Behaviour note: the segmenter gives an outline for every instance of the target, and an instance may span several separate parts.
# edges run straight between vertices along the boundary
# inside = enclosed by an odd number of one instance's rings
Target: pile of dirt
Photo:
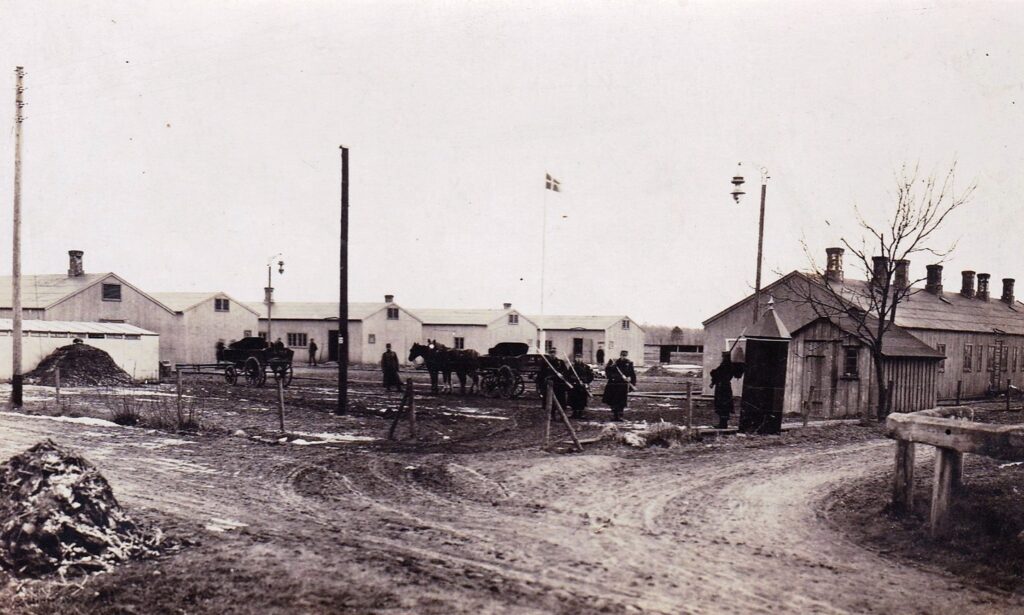
[[[638,431],[621,430],[615,425],[606,425],[601,433],[602,438],[622,443],[637,448],[645,448],[656,446],[668,448],[676,445],[685,443],[689,440],[686,428],[661,421]]]
[[[113,386],[131,384],[133,379],[116,364],[109,354],[98,348],[80,343],[59,347],[41,362],[35,369],[25,375],[26,382],[48,386],[56,386],[56,371],[59,366],[61,384],[65,386]]]
[[[16,575],[37,577],[55,572],[62,575],[110,570],[114,564],[136,557],[155,554],[162,537],[161,532],[145,530],[132,521],[118,504],[106,479],[87,461],[60,448],[50,440],[45,440],[0,466],[0,567]]]

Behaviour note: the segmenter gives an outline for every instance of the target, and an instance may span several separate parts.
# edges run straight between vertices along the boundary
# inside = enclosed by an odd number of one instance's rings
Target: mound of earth
[[[59,366],[61,384],[65,386],[114,386],[132,383],[132,378],[116,364],[109,354],[98,348],[84,344],[71,344],[57,349],[43,360],[35,369],[24,376],[29,383],[51,386],[56,386],[56,371]]]
[[[50,440],[45,440],[0,466],[0,566],[16,575],[36,577],[56,572],[61,575],[109,570],[116,563],[136,557],[155,554],[161,539],[160,531],[147,531],[131,520],[118,504],[106,479],[87,461],[60,448]]]

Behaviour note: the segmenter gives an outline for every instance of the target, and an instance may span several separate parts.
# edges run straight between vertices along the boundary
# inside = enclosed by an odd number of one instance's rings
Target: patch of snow
[[[39,420],[50,420],[59,422],[74,423],[93,426],[106,427],[123,428],[124,426],[102,419],[90,417],[74,417],[58,416],[32,415],[5,411],[0,413],[1,414]]]
[[[998,466],[1000,469],[1019,465],[1024,464],[1024,461],[1019,461],[1015,462],[1010,462],[1001,464]]]
[[[205,528],[210,531],[219,532],[234,530],[247,526],[247,524],[237,521],[228,519],[216,518],[210,518],[210,523],[206,524]]]
[[[323,432],[319,433],[303,432],[296,431],[291,433],[299,436],[303,436],[323,442],[351,442],[374,441],[379,440],[376,437],[362,436],[349,433],[335,433]]]

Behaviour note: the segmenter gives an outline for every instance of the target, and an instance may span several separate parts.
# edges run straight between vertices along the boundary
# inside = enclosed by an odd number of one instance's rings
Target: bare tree
[[[878,419],[882,420],[888,412],[890,392],[885,381],[883,358],[886,338],[895,321],[899,305],[916,291],[912,285],[919,280],[908,279],[907,264],[914,254],[927,253],[943,261],[956,247],[955,242],[943,249],[934,246],[935,236],[950,214],[968,202],[976,187],[974,181],[959,191],[955,187],[955,162],[940,180],[934,175],[921,177],[918,167],[902,167],[896,175],[895,209],[884,226],[872,224],[855,208],[858,223],[863,233],[857,242],[841,237],[841,244],[867,276],[868,283],[854,284],[839,280],[830,280],[815,261],[805,243],[804,248],[814,271],[813,276],[795,278],[801,282],[788,284],[795,300],[810,307],[818,317],[827,318],[847,334],[852,336],[869,350],[874,369]]]

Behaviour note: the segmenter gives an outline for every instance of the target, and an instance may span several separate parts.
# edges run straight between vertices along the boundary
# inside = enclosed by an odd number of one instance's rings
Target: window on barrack
[[[103,301],[121,301],[121,284],[108,284],[104,283],[102,286],[102,297]]]
[[[387,320],[399,320],[399,308],[393,307],[389,307],[387,310]]]
[[[847,378],[855,378],[859,377],[859,346],[844,346],[844,353],[843,376]]]
[[[228,312],[230,308],[230,303],[228,299],[224,298],[215,298],[215,311],[220,312]]]
[[[518,325],[519,321],[518,318],[518,314],[508,314],[508,324],[511,325]]]
[[[453,344],[455,349],[465,349],[465,341],[464,337],[454,337],[454,341]]]
[[[963,371],[967,373],[972,372],[973,352],[973,344],[965,344],[964,348],[963,361]]]
[[[287,333],[287,345],[290,347],[303,347],[307,346],[308,342],[308,337],[306,333]]]
[[[945,373],[945,366],[946,344],[937,344],[936,347],[937,352],[941,353],[944,358],[938,362],[938,373]]]
[[[630,328],[630,321],[627,319],[625,319],[621,321],[621,328],[624,330],[629,330]]]

